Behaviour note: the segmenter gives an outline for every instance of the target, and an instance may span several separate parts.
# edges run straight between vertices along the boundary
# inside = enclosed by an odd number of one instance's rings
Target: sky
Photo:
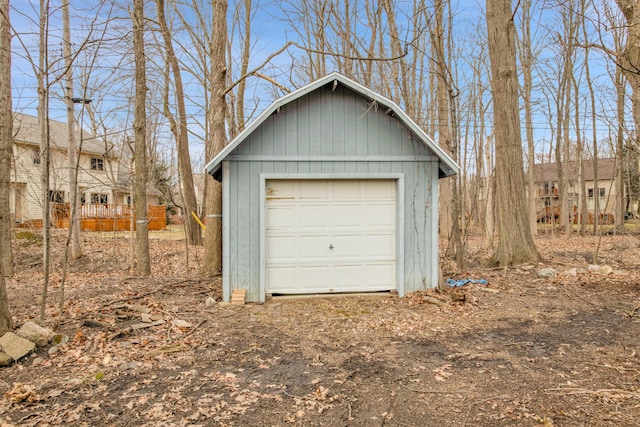
[[[115,5],[91,0],[74,0],[71,4],[71,21],[73,48],[78,49],[86,39],[104,39],[104,44],[90,43],[84,53],[76,59],[74,68],[75,96],[93,99],[91,106],[102,124],[102,132],[113,138],[131,138],[133,94],[131,86],[133,67],[130,51],[130,24],[129,9],[131,2],[117,1]],[[554,141],[553,124],[554,100],[549,97],[556,83],[554,74],[560,53],[553,41],[561,22],[557,7],[549,1],[537,1],[532,16],[532,31],[538,43],[539,57],[536,72],[534,132],[539,151],[547,153],[550,142]],[[38,59],[38,28],[39,2],[27,0],[11,0],[11,21],[14,28],[12,78],[14,111],[37,115],[37,83],[33,75]],[[454,15],[453,50],[463,52],[456,64],[461,103],[459,112],[463,130],[474,113],[464,99],[477,83],[470,74],[471,52],[476,52],[484,37],[483,16],[484,1],[460,0],[453,3]],[[252,49],[250,70],[290,40],[298,41],[299,37],[284,19],[282,9],[299,6],[298,2],[263,0],[252,4]],[[63,86],[60,81],[62,65],[61,15],[59,1],[52,1],[49,25],[49,55],[51,62],[50,118],[66,122],[66,106],[62,96]],[[182,72],[188,97],[186,101],[190,123],[192,156],[195,169],[207,162],[203,157],[204,143],[201,123],[205,113],[202,105],[204,98],[198,79],[204,71],[193,73]],[[599,52],[591,52],[590,57],[591,73],[598,91],[598,112],[602,117],[598,122],[597,133],[601,139],[610,133],[610,119],[615,116],[615,99],[605,61]],[[246,105],[248,117],[255,117],[277,97],[285,94],[260,78],[249,78]],[[292,82],[288,75],[292,57],[298,59],[305,57],[299,49],[291,48],[288,52],[275,57],[263,72],[291,90],[303,82]],[[198,66],[203,65],[188,55],[196,53],[185,31],[174,34],[174,42],[182,60]],[[161,113],[161,78],[151,74],[149,85],[150,115]],[[148,68],[159,67],[157,52],[148,46]],[[171,138],[165,126],[157,141],[170,151]],[[192,26],[197,23],[196,14],[183,8],[185,18]],[[591,132],[585,109],[580,125],[587,135]],[[239,57],[238,36],[236,32],[231,49],[234,59]],[[579,95],[584,98],[585,76],[578,72]],[[234,3],[229,6],[228,20],[230,29],[234,27]],[[153,4],[147,4],[147,15],[154,16]],[[400,0],[395,3],[400,11],[408,2]],[[83,82],[88,72],[90,76],[85,95]],[[148,37],[147,42],[151,45],[161,40]],[[594,16],[590,17],[594,23],[600,17]],[[99,24],[109,19],[109,26]],[[489,85],[486,75],[482,84]],[[124,36],[124,41],[112,42]],[[180,43],[189,46],[181,50]],[[237,63],[231,65],[237,73]],[[470,140],[471,133],[462,138]],[[207,0],[196,0],[207,5]],[[151,120],[162,122],[160,117]]]

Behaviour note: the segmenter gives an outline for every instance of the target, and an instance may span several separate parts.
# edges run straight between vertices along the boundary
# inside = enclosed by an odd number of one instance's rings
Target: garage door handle
[[[329,246],[329,249],[333,249],[334,247],[331,243]]]

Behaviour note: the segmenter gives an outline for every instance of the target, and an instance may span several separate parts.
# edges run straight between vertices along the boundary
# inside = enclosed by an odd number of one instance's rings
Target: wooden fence
[[[129,231],[132,223],[135,231],[135,207],[127,205],[89,204],[85,204],[81,206],[80,218],[82,231]],[[166,228],[166,207],[163,205],[148,205],[147,210],[148,222],[149,230],[162,230]],[[59,228],[68,228],[69,224],[70,212],[69,203],[51,203],[52,225]]]

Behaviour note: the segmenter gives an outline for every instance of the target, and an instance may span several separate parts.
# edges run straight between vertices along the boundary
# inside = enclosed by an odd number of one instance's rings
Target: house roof
[[[118,169],[117,181],[118,183],[119,192],[123,194],[129,194],[132,183],[135,181],[135,177],[129,167],[120,162],[120,166]],[[157,196],[161,196],[162,192],[156,187],[151,183],[147,183],[147,195]]]
[[[439,165],[441,177],[450,176],[459,173],[459,165],[430,137],[394,102],[346,77],[341,74],[334,72],[323,77],[303,87],[276,100],[268,107],[208,163],[205,167],[206,172],[216,177],[224,159],[237,147],[245,141],[250,134],[254,131],[268,118],[281,107],[318,89],[330,83],[341,84],[360,95],[375,101],[379,105],[387,108],[406,126],[416,135],[419,140],[436,154],[440,160]]]
[[[37,117],[14,112],[13,126],[15,142],[30,145],[40,145],[40,131]],[[108,154],[112,157],[118,157],[112,150],[113,146],[109,142],[107,147],[102,139],[84,131],[81,133],[78,129],[76,139],[79,148],[80,144],[80,139],[82,136],[82,143],[81,152],[102,155]],[[51,146],[63,150],[68,149],[68,136],[67,123],[54,120],[50,120],[49,127]]]
[[[557,163],[552,163],[534,164],[534,175],[536,183],[551,182],[558,182],[558,172]],[[598,159],[598,180],[612,180],[615,176],[615,158],[606,158],[604,159]],[[578,180],[579,166],[577,161],[565,162],[565,171],[568,180]],[[592,160],[583,160],[584,174],[585,181],[593,181],[594,177],[594,166]]]

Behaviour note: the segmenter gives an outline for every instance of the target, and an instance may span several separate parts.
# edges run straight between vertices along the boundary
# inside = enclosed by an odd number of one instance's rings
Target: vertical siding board
[[[319,91],[321,98],[321,109],[319,119],[321,126],[322,133],[321,138],[321,156],[329,156],[333,155],[333,113],[332,115],[333,107],[333,92],[328,88],[324,88]]]
[[[332,155],[337,156],[344,156],[345,152],[346,135],[345,122],[345,97],[348,93],[343,86],[339,86],[332,93],[333,102],[332,103],[332,122],[331,127],[333,135],[332,142]]]
[[[367,155],[372,156],[379,156],[380,152],[380,122],[382,119],[381,115],[383,115],[380,110],[380,106],[376,105],[370,109],[367,115],[367,128],[368,133],[367,144]]]
[[[238,267],[237,263],[239,255],[237,242],[238,238],[237,233],[239,225],[238,212],[238,163],[232,160],[229,164],[229,217],[229,253],[222,255],[228,257],[229,269],[229,280],[231,289],[236,289],[238,281]]]
[[[390,155],[391,151],[390,147],[392,143],[397,144],[401,143],[402,141],[397,131],[400,129],[396,126],[397,119],[386,114],[383,115],[379,121],[378,125],[379,139],[378,155],[382,157]]]
[[[414,224],[414,212],[413,205],[414,201],[413,194],[415,187],[415,178],[411,167],[413,163],[405,162],[402,165],[402,171],[405,177],[404,200],[405,204],[404,211],[405,215],[404,232],[404,266],[405,292],[408,293],[412,291],[415,271],[414,259],[415,255],[414,241],[415,237]]]
[[[379,156],[383,158],[389,158],[391,154],[391,145],[399,145],[403,142],[401,138],[400,127],[396,125],[399,123],[396,118],[390,116],[386,114],[379,123],[380,143],[379,150]],[[388,162],[380,162],[378,171],[382,173],[391,171],[391,164]]]
[[[237,216],[238,226],[236,243],[238,247],[238,252],[237,269],[238,278],[236,285],[238,289],[250,289],[250,282],[249,278],[250,264],[251,242],[251,230],[249,229],[250,219],[251,202],[249,189],[251,177],[250,170],[250,162],[244,161],[238,162],[238,186],[237,190],[238,208]]]
[[[248,188],[250,206],[249,207],[249,253],[246,254],[249,261],[249,265],[247,283],[247,301],[260,301],[260,202],[260,173],[263,168],[260,162],[249,162],[250,168]]]
[[[358,115],[357,112],[358,105],[356,95],[354,92],[345,90],[343,99],[344,105],[344,118],[343,122],[344,132],[344,145],[343,154],[349,156],[353,156],[357,154],[356,141],[356,131]]]
[[[273,155],[281,156],[286,154],[286,135],[285,131],[286,123],[286,118],[290,105],[282,106],[280,111],[272,116],[273,120]]]
[[[356,133],[356,155],[364,157],[368,155],[369,121],[368,116],[373,113],[368,110],[368,104],[365,99],[358,97],[356,100],[356,116],[355,120],[356,125],[355,129]]]
[[[311,120],[310,111],[310,96],[304,96],[298,100],[297,105],[298,109],[297,118],[297,131],[298,135],[297,148],[297,154],[301,156],[308,156],[310,153],[311,139],[310,124]]]
[[[309,173],[310,171],[310,162],[297,162],[298,169],[298,173]]]
[[[322,109],[322,99],[317,92],[309,96],[309,121],[308,125],[309,129],[309,156],[318,156],[322,154],[322,141],[323,123],[321,119]]]
[[[309,162],[309,173],[319,173],[323,172],[322,167],[322,162],[319,162],[315,161],[313,162]]]
[[[270,116],[272,117],[267,118],[263,124],[256,129],[255,133],[259,134],[259,138],[256,142],[255,152],[252,151],[252,154],[270,155],[275,154],[274,142],[274,115]]]
[[[439,189],[438,185],[439,181],[439,160],[434,160],[429,163],[430,170],[430,174],[427,185],[427,195],[429,207],[426,235],[431,243],[431,249],[429,261],[431,266],[431,276],[426,286],[434,287],[438,286],[440,259],[439,261],[438,228],[438,207]]]
[[[233,154],[240,155],[248,155],[253,148],[252,147],[258,144],[254,139],[258,138],[259,132],[255,132],[248,136],[244,144],[241,144],[237,147],[235,149]]]
[[[282,120],[281,124],[284,125],[284,134],[283,136],[285,148],[285,155],[290,156],[294,156],[298,154],[299,135],[298,134],[298,102],[294,101],[285,109],[281,119]]]

